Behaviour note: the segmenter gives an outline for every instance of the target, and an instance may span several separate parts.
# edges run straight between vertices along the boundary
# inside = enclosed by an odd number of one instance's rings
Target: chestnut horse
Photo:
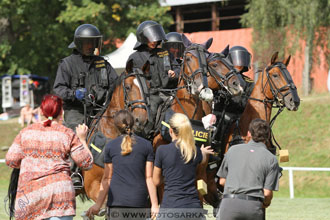
[[[277,116],[285,107],[291,111],[297,111],[300,101],[296,87],[286,67],[289,63],[291,56],[288,57],[281,62],[277,61],[278,55],[278,51],[272,55],[270,64],[259,74],[258,79],[248,100],[244,111],[241,116],[237,128],[237,123],[234,123],[231,127],[225,139],[225,149],[220,152],[227,152],[231,141],[233,141],[233,136],[239,135],[242,141],[247,142],[249,141],[247,134],[249,125],[252,120],[256,118],[260,118],[270,122],[270,126],[274,122]],[[212,171],[207,173],[208,177],[208,185],[215,185],[214,179],[215,179],[217,170]],[[272,107],[278,107],[279,109],[278,113],[271,119]],[[238,135],[234,132],[238,131]]]
[[[286,107],[289,111],[297,111],[300,104],[300,99],[297,92],[297,89],[286,67],[289,63],[291,56],[289,56],[281,62],[277,61],[278,57],[278,52],[275,52],[271,59],[270,65],[266,67],[258,78],[255,86],[249,98],[244,111],[240,117],[238,126],[240,135],[245,142],[250,141],[247,137],[248,128],[251,121],[256,118],[260,118],[267,121],[271,126],[278,114]],[[233,133],[232,130],[226,139],[226,151],[228,150],[229,144],[233,137]],[[279,111],[271,121],[271,115],[273,106],[279,108]]]
[[[206,50],[211,46],[212,38],[202,44],[191,43],[183,34],[183,41],[186,48],[183,59],[183,64],[179,79],[178,88],[168,94],[174,99],[170,107],[174,112],[183,113],[191,119],[200,120],[205,116],[205,110],[204,106],[209,106],[203,104],[201,98],[201,94],[203,90],[209,88],[217,90],[225,88],[231,95],[240,95],[243,90],[240,84],[234,68],[231,64],[223,60],[223,56],[219,54],[211,54]],[[215,183],[211,189],[208,185],[208,194],[204,196],[205,201],[216,207],[217,203],[218,193]],[[200,164],[197,168],[197,179],[203,179],[206,183],[206,169],[208,162],[206,159],[205,163]],[[159,133],[153,140],[153,145],[155,149],[162,144],[168,144]],[[163,191],[162,186],[159,190],[159,196],[161,202]],[[201,203],[204,198],[200,195]],[[211,113],[210,109],[207,113]]]
[[[119,134],[114,125],[114,116],[116,112],[122,109],[129,109],[132,113],[135,119],[135,125],[134,129],[138,131],[143,129],[148,119],[147,106],[145,94],[145,90],[147,89],[146,81],[144,77],[144,72],[149,71],[149,65],[148,61],[143,67],[142,70],[138,69],[133,69],[133,63],[132,60],[127,63],[125,72],[123,72],[116,82],[116,87],[113,93],[112,98],[104,113],[102,115],[99,120],[92,125],[91,131],[93,134],[96,130],[100,130],[107,138],[115,139]],[[84,185],[84,189],[88,197],[96,202],[98,195],[101,181],[104,171],[103,167],[93,164],[93,167],[89,170],[83,172],[85,184]]]

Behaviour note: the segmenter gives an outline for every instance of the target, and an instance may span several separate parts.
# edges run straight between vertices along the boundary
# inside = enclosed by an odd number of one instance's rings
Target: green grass
[[[298,112],[283,111],[276,120],[274,127],[274,134],[282,149],[288,149],[290,154],[290,162],[280,163],[280,166],[291,167],[330,167],[330,94],[323,94],[302,99]],[[295,197],[300,198],[330,198],[330,172],[318,172],[294,171]],[[289,197],[289,188],[288,171],[284,171],[280,183],[280,191],[274,194],[278,197]]]
[[[290,161],[279,165],[286,167],[290,166],[309,167],[330,167],[330,94],[322,94],[303,98],[299,110],[296,112],[283,111],[277,119],[273,128],[276,139],[283,149],[288,149],[290,154]],[[267,219],[274,220],[287,220],[321,220],[329,219],[330,213],[330,172],[316,172],[294,171],[295,199],[289,199],[288,171],[283,171],[283,176],[280,181],[280,191],[274,193],[274,199],[269,209],[267,209]],[[0,121],[0,148],[3,146],[10,146],[14,138],[21,129],[15,118],[8,121]],[[7,192],[9,177],[11,170],[3,164],[0,164],[0,204],[0,219],[9,219],[4,208],[4,199]],[[74,219],[81,219],[80,214],[88,209],[93,203],[89,202],[82,203],[77,197],[77,215]],[[0,159],[5,157],[6,151],[0,151]],[[206,207],[209,211],[211,216],[212,212],[211,207]],[[95,218],[97,220],[104,218]]]

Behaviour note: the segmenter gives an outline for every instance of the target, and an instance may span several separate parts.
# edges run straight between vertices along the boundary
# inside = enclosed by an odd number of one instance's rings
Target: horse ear
[[[183,33],[182,36],[183,43],[185,47],[185,48],[189,47],[192,43]]]
[[[283,63],[286,65],[284,66],[288,66],[289,63],[291,58],[291,55],[290,55],[285,59],[284,58]]]
[[[278,57],[278,51],[274,53],[271,59],[271,65],[273,65],[276,61]]]
[[[143,73],[148,74],[150,71],[150,63],[148,59],[144,65],[143,65],[142,69]]]
[[[206,49],[209,49],[212,44],[213,40],[212,36],[211,38],[209,38],[206,42],[202,44]]]
[[[128,60],[126,64],[126,68],[125,68],[127,73],[129,73],[133,72],[133,66],[134,62],[133,64],[133,59],[129,59],[131,60]]]
[[[228,56],[229,52],[229,43],[224,50],[219,53],[223,54],[226,58]]]

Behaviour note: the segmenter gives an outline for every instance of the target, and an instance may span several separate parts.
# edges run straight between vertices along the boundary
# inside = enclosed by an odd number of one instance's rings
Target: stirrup
[[[74,189],[77,190],[81,190],[84,186],[84,181],[82,176],[79,172],[75,172],[71,174],[71,177]]]

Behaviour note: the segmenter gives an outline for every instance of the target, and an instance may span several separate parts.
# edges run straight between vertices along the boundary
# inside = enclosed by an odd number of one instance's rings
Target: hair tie
[[[53,120],[53,117],[49,116],[51,117],[48,117],[49,120]]]

